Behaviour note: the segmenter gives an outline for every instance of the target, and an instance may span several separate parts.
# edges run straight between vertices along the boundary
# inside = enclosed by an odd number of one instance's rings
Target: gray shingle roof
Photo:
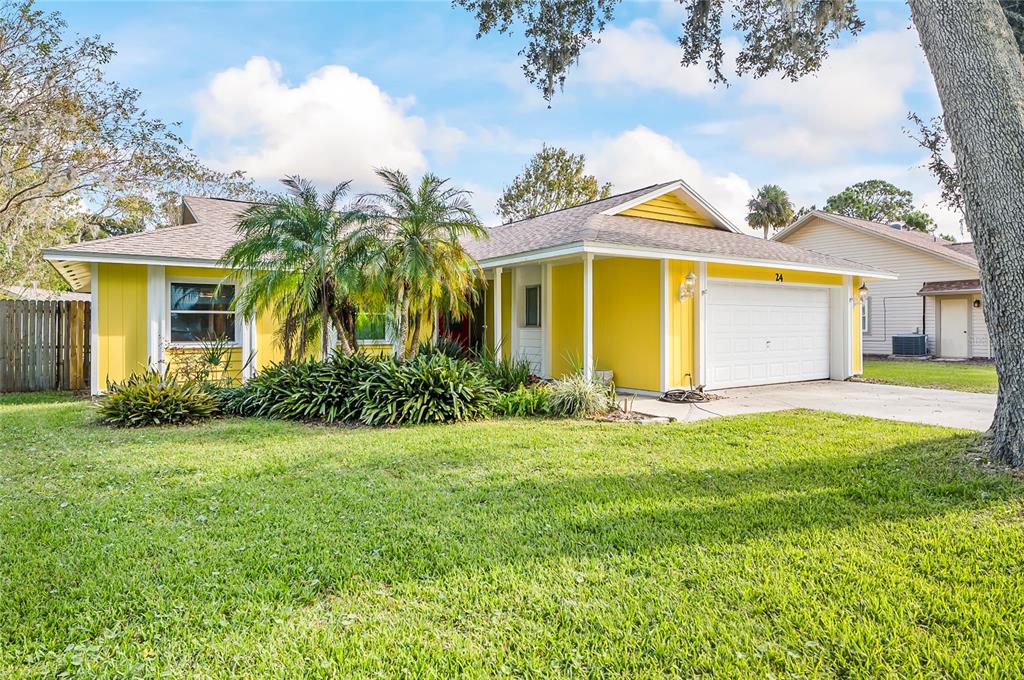
[[[973,293],[980,292],[980,279],[968,279],[966,280],[957,280],[930,282],[925,282],[917,294],[920,295],[931,295],[949,293]]]
[[[783,243],[712,227],[694,226],[644,218],[600,214],[676,182],[667,182],[489,229],[489,238],[464,242],[467,249],[479,261],[523,254],[554,247],[578,244],[649,248],[744,260],[763,260],[822,269],[885,274],[889,272],[844,259],[821,254]],[[49,259],[75,259],[75,255],[101,255],[170,258],[216,262],[237,238],[236,224],[241,214],[253,204],[248,202],[190,196],[184,198],[185,219],[196,219],[194,223],[76,244],[47,250]]]
[[[868,273],[892,274],[883,270],[845,259],[822,254],[787,244],[716,228],[683,224],[630,216],[600,214],[605,211],[666,185],[656,185],[625,194],[490,229],[488,239],[465,242],[466,249],[478,260],[484,261],[573,244],[593,244],[661,249],[744,260],[764,260],[827,269]]]
[[[977,256],[974,243],[972,242],[966,242],[962,243],[948,243],[946,247],[948,248],[977,260]]]
[[[91,241],[86,241],[47,250],[47,255],[56,256],[65,253],[71,256],[78,254],[173,258],[217,261],[237,238],[236,226],[240,215],[254,203],[224,199],[194,197],[184,197],[183,202],[197,222]]]

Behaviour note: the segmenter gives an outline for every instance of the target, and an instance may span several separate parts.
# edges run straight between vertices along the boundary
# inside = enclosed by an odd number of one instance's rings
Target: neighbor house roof
[[[802,228],[816,218],[820,218],[835,224],[873,235],[912,247],[969,267],[977,268],[978,264],[972,243],[953,244],[936,236],[919,231],[895,228],[887,224],[835,214],[819,210],[812,210],[774,236],[772,240],[781,240]]]
[[[0,298],[6,297],[17,300],[52,301],[90,301],[90,295],[86,293],[79,293],[41,288],[34,286],[0,286]]]
[[[634,204],[638,198],[669,188],[675,184],[670,182],[640,189],[571,208],[556,211],[490,229],[489,238],[466,242],[467,250],[485,267],[544,257],[573,246],[600,253],[600,248],[671,251],[681,257],[749,262],[765,261],[788,266],[888,277],[891,273],[856,262],[811,251],[798,247],[736,232],[724,225],[708,227],[616,214],[617,208]]]
[[[930,282],[925,282],[917,294],[922,296],[935,295],[969,293],[980,293],[980,279],[967,279],[965,280],[957,280]]]

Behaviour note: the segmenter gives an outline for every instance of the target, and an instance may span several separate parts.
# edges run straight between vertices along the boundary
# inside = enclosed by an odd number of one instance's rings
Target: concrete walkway
[[[996,403],[996,395],[855,382],[815,381],[810,382],[732,389],[714,392],[724,398],[695,405],[666,403],[650,397],[637,397],[633,406],[635,411],[652,415],[672,417],[681,422],[691,422],[713,417],[765,412],[802,408],[878,418],[984,431],[990,426]]]

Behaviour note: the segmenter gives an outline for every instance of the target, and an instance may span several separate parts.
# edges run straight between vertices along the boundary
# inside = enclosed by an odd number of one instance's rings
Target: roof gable
[[[670,192],[650,199],[640,204],[616,214],[626,216],[641,217],[655,220],[709,227],[714,226],[709,220],[695,210],[673,192]]]
[[[703,226],[715,227],[737,233],[743,233],[720,212],[682,180],[676,180],[651,187],[630,200],[620,202],[600,212],[604,215],[621,215]]]
[[[816,218],[838,226],[850,229],[894,243],[915,249],[960,265],[977,269],[978,261],[964,249],[951,247],[949,243],[937,237],[920,232],[897,229],[882,223],[839,215],[819,210],[812,210],[772,237],[772,240],[782,241],[798,231],[814,223]]]

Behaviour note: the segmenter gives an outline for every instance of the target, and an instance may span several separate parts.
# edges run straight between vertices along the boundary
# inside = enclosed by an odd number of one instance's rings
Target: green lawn
[[[351,430],[242,419],[180,429],[117,431],[91,424],[90,406],[59,396],[0,398],[0,675],[173,676],[634,676],[1021,676],[1024,664],[1024,482],[980,469],[965,456],[975,436],[952,430],[806,412],[789,412],[668,426],[512,421],[390,430]]]
[[[865,359],[863,379],[872,382],[973,392],[997,393],[997,378],[994,365],[990,363],[970,362],[957,363],[951,362],[907,360]]]

